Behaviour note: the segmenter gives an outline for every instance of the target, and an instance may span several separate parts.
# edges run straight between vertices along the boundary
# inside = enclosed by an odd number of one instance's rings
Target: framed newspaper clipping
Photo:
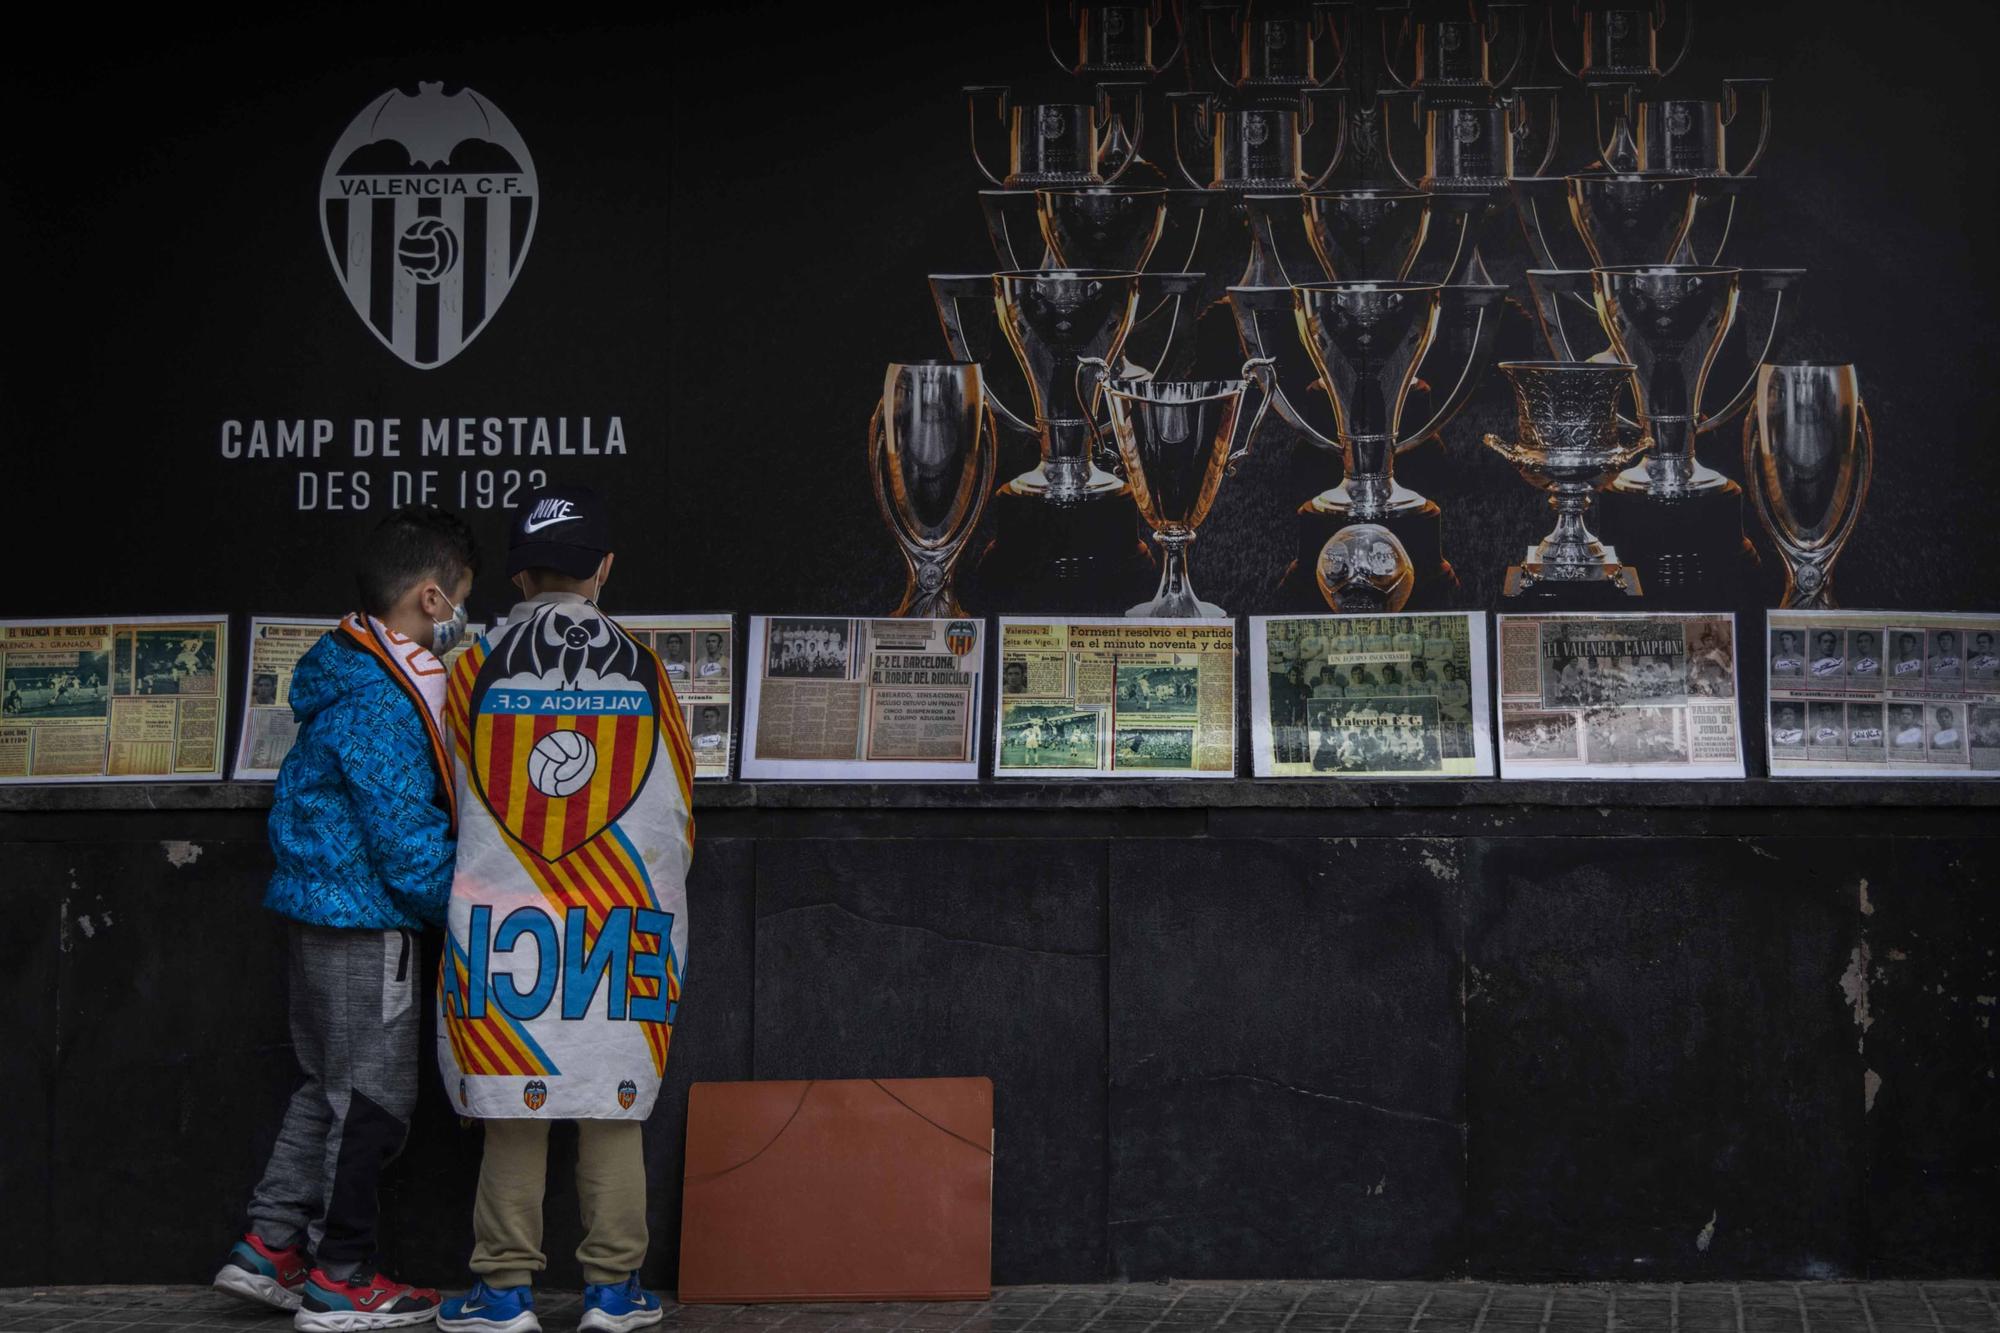
[[[613,617],[622,628],[658,653],[680,706],[694,751],[697,780],[724,780],[728,778],[735,745],[733,726],[737,669],[735,660],[736,632],[734,617],[725,613],[673,615],[621,614]]]
[[[969,617],[941,619],[859,619],[831,616],[756,616],[751,621],[746,666],[748,677],[741,770],[743,778],[869,781],[922,779],[977,780],[980,737],[980,686],[984,649],[983,621]]]
[[[238,781],[274,781],[295,740],[298,728],[290,702],[292,673],[301,658],[340,622],[335,618],[295,616],[253,616],[250,622],[247,667],[243,689],[242,722],[231,776]],[[447,669],[486,631],[484,624],[469,624],[459,643],[443,659]]]
[[[228,618],[220,615],[114,617],[92,620],[0,620],[0,784],[216,780],[222,776],[227,729],[224,691],[228,668]]]
[[[1256,777],[1411,778],[1493,777],[1494,763],[1489,716],[1486,620],[1480,612],[1423,614],[1288,616],[1253,617],[1249,622],[1252,763]]]
[[[1774,778],[1855,776],[1909,778],[2000,777],[2000,613],[1978,614],[1836,611],[1772,611],[1768,617],[1768,732],[1771,773]]]
[[[1498,620],[1500,756],[1502,779],[1724,778],[1745,776],[1737,694],[1735,618],[1731,614],[1659,614],[1501,615]]]
[[[1091,776],[1121,778],[1233,777],[1235,770],[1235,623],[1226,619],[1059,619],[1004,617],[999,620],[1001,686],[997,696],[998,730],[993,773],[1002,777]]]

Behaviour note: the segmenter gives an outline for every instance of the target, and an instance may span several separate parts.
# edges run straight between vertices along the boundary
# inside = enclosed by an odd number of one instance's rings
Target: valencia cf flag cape
[[[687,936],[685,881],[693,840],[690,792],[694,765],[683,714],[658,658],[582,597],[552,593],[517,606],[506,622],[459,657],[447,686],[444,729],[455,760],[459,821],[458,853],[438,995],[440,1068],[460,1113],[480,1118],[645,1119],[657,1094],[681,991]]]

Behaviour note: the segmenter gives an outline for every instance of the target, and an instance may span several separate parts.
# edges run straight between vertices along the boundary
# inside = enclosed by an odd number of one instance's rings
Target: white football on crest
[[[552,732],[536,743],[528,759],[528,777],[535,789],[552,798],[567,797],[582,789],[594,775],[597,759],[595,747],[587,738],[574,730]]]

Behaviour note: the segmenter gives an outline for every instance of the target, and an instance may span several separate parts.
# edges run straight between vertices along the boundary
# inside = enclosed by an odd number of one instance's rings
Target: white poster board
[[[1489,708],[1486,619],[1483,613],[1442,612],[1369,615],[1261,616],[1249,620],[1252,757],[1254,776],[1353,779],[1476,778],[1495,775]]]
[[[985,643],[983,621],[970,617],[939,619],[877,619],[805,615],[752,617],[744,669],[748,677],[741,772],[745,779],[861,781],[977,779],[980,736],[980,687]]]
[[[1568,613],[1539,615],[1503,615],[1498,618],[1500,759],[1502,779],[1743,778],[1745,774],[1737,689],[1738,646],[1733,613]]]

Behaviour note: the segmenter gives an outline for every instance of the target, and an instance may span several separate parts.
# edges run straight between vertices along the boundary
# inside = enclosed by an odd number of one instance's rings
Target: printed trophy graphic
[[[979,522],[994,482],[998,444],[985,399],[982,370],[976,363],[925,361],[890,365],[869,430],[869,463],[876,501],[909,569],[904,597],[891,615],[934,618],[964,616],[953,586],[953,568]]]
[[[1593,498],[1616,474],[1653,444],[1649,437],[1621,438],[1618,412],[1619,396],[1632,386],[1633,365],[1595,362],[1500,362],[1499,368],[1511,382],[1517,405],[1516,441],[1486,433],[1484,443],[1515,466],[1530,483],[1547,492],[1558,519],[1554,529],[1528,550],[1524,560],[1508,569],[1503,594],[1511,599],[1531,595],[1565,609],[1605,609],[1642,592],[1636,573],[1620,564],[1616,551],[1590,533],[1584,518]]]
[[[1341,527],[1327,538],[1313,560],[1314,584],[1326,607],[1341,614],[1394,613],[1406,607],[1416,586],[1416,572],[1408,552],[1394,532],[1377,524],[1357,523]]]
[[[1314,380],[1332,408],[1333,430],[1330,435],[1314,423],[1295,363],[1287,374],[1287,354],[1262,349],[1283,346],[1273,317],[1271,289],[1231,289],[1251,356],[1272,356],[1275,406],[1310,442],[1342,456],[1345,476],[1339,484],[1308,500],[1298,511],[1299,555],[1280,583],[1279,599],[1288,608],[1311,606],[1310,575],[1329,533],[1351,522],[1369,522],[1395,531],[1415,565],[1419,597],[1434,598],[1457,586],[1457,577],[1443,555],[1439,506],[1395,481],[1394,457],[1434,436],[1463,406],[1486,363],[1505,288],[1396,281],[1306,283],[1283,291],[1292,308],[1292,349],[1304,348]],[[1439,404],[1419,429],[1405,433],[1401,419],[1421,367],[1434,363],[1446,391],[1431,395]],[[1464,341],[1433,363],[1440,331],[1449,327],[1464,334]]]
[[[1674,171],[1580,173],[1566,178],[1571,219],[1587,251],[1593,268],[1669,263],[1681,250],[1693,225],[1702,180],[1693,174]]]
[[[968,102],[974,164],[993,185],[1009,190],[1112,184],[1136,161],[1143,136],[1141,84],[1099,84],[1094,98],[1089,102],[1025,101],[1018,99],[1009,85],[967,85],[963,90]],[[1006,174],[996,176],[980,143],[989,122],[982,110],[990,101],[1006,137]],[[1114,107],[1116,97],[1130,99],[1123,108]]]
[[[1428,229],[1431,196],[1423,192],[1358,189],[1310,192],[1301,196],[1305,235],[1328,281],[1405,280],[1423,246]]]
[[[1028,383],[1040,453],[1039,464],[1002,485],[996,493],[996,534],[979,567],[980,585],[1021,604],[1061,610],[1097,605],[1108,589],[1139,578],[1147,557],[1137,540],[1131,492],[1127,482],[1098,465],[1099,378],[1092,366],[1121,364],[1122,350],[1142,297],[1142,274],[1109,270],[1032,270],[991,275],[990,281],[1002,331]],[[1197,275],[1157,275],[1193,284]]]
[[[1226,614],[1218,605],[1198,600],[1188,576],[1188,552],[1224,481],[1244,456],[1273,395],[1268,387],[1237,448],[1243,400],[1253,379],[1265,385],[1269,361],[1247,361],[1239,379],[1216,381],[1167,381],[1106,378],[1103,385],[1117,446],[1141,515],[1163,550],[1162,572],[1155,598],[1126,611],[1134,617],[1220,617]]]
[[[329,260],[355,312],[382,344],[407,365],[427,371],[450,362],[480,334],[509,295],[532,242],[540,199],[535,166],[522,136],[499,107],[469,87],[445,95],[442,83],[426,82],[414,96],[392,88],[360,111],[330,152],[320,186],[320,219]],[[412,179],[424,185],[420,193],[409,188]]]
[[[1340,452],[1345,467],[1343,481],[1306,502],[1299,511],[1299,558],[1285,583],[1317,568],[1322,547],[1333,532],[1355,521],[1385,526],[1417,548],[1413,559],[1424,577],[1456,583],[1442,554],[1437,505],[1394,482],[1394,457],[1400,444],[1415,443],[1397,438],[1403,407],[1436,327],[1441,289],[1437,284],[1362,281],[1307,284],[1292,289],[1295,326],[1334,410],[1335,439],[1315,441]]]
[[[1831,588],[1832,568],[1857,523],[1869,489],[1874,455],[1873,433],[1853,365],[1830,363],[1766,364],[1760,370],[1744,432],[1744,475],[1759,515],[1787,570],[1783,608],[1830,609],[1837,607]]]
[[[1685,254],[1675,256],[1684,262],[1719,264],[1735,218],[1737,205],[1767,147],[1771,124],[1771,82],[1769,78],[1724,78],[1721,98],[1660,97],[1639,101],[1635,117],[1637,166],[1645,170],[1685,171],[1709,182],[1698,203]],[[1730,165],[1727,132],[1738,125],[1745,100],[1754,100],[1758,108],[1754,145],[1741,165]]]
[[[1526,4],[1488,1],[1481,17],[1470,17],[1462,7],[1459,11],[1405,9],[1385,11],[1385,19],[1393,13],[1397,21],[1393,32],[1386,22],[1382,29],[1383,67],[1398,86],[1420,91],[1431,105],[1475,105],[1490,97],[1494,89],[1511,82],[1529,48]],[[1503,41],[1509,53],[1496,76],[1491,47]],[[1413,62],[1407,76],[1401,67],[1406,60]]]
[[[1220,95],[1203,91],[1184,91],[1167,94],[1173,113],[1175,163],[1186,182],[1194,187],[1241,192],[1294,190],[1316,184],[1337,166],[1345,143],[1344,89],[1306,88],[1267,92]]]
[[[1559,141],[1558,88],[1522,86],[1473,104],[1420,99],[1418,121],[1422,127],[1421,172],[1402,164],[1417,157],[1415,150],[1398,147],[1397,118],[1389,119],[1385,147],[1397,173],[1431,195],[1430,241],[1414,272],[1418,278],[1453,283],[1490,281],[1480,251],[1510,200],[1510,183],[1518,177],[1538,179],[1553,160]]]
[[[1521,298],[1549,351],[1505,363],[1517,420],[1483,440],[1547,497],[1555,522],[1507,571],[1508,597],[1562,608],[1687,607],[1730,601],[1757,556],[1744,534],[1742,485],[1696,458],[1697,439],[1757,407],[1746,437],[1748,480],[1792,574],[1792,600],[1813,605],[1860,501],[1866,467],[1819,463],[1827,449],[1867,449],[1858,391],[1802,387],[1775,370],[1804,272],[1721,260],[1770,134],[1771,80],[1686,78],[1693,0],[1556,0],[1543,12],[1510,0],[1042,0],[1048,49],[1061,82],[966,87],[993,271],[930,275],[952,362],[977,364],[988,446],[938,439],[921,456],[939,505],[1000,452],[988,504],[993,538],[957,578],[968,599],[996,610],[1108,612],[1153,594],[1132,613],[1177,616],[1215,611],[1189,584],[1193,538],[1234,530],[1209,510],[1272,409],[1312,447],[1286,461],[1299,503],[1288,568],[1256,612],[1442,604],[1459,582],[1444,549],[1440,506],[1397,479],[1396,456],[1441,439],[1483,380],[1511,292]],[[910,605],[927,577],[950,588],[952,524],[896,500],[886,391],[874,457],[885,516],[911,562]],[[1504,211],[1516,214],[1526,245],[1526,270],[1492,232]],[[1036,463],[1014,463],[1016,438],[1035,440]],[[1138,158],[1144,121],[1153,121],[1151,162]],[[1566,153],[1560,119],[1583,113]],[[1199,320],[1225,298],[1230,319]],[[1245,412],[1252,378],[1264,396]]]
[[[1617,358],[1633,366],[1640,424],[1655,443],[1643,463],[1620,474],[1602,498],[1601,524],[1643,573],[1649,598],[1674,604],[1704,602],[1725,595],[1755,556],[1742,531],[1742,488],[1696,458],[1697,431],[1709,428],[1701,410],[1710,373],[1737,314],[1742,270],[1711,266],[1659,265],[1596,269],[1591,276],[1599,320]],[[1711,418],[1719,424],[1742,406],[1734,401]]]
[[[1683,0],[1678,16],[1669,17],[1667,0],[1635,4],[1630,0],[1580,0],[1569,7],[1568,18],[1580,55],[1574,63],[1565,58],[1563,39],[1557,33],[1559,4],[1549,5],[1548,47],[1564,72],[1581,81],[1626,80],[1657,81],[1674,73],[1689,53],[1693,25],[1692,0]],[[1660,63],[1661,35],[1678,26],[1678,51],[1664,67]]]
[[[1091,188],[1040,189],[1035,193],[1038,229],[1056,268],[1143,271],[1164,231],[1169,193],[1164,189]]]
[[[1181,52],[1180,5],[1166,0],[1149,0],[1145,3],[1098,3],[1091,0],[1044,0],[1044,18],[1049,52],[1059,68],[1082,79],[1121,78],[1147,81],[1175,63]],[[1172,45],[1165,57],[1155,57],[1156,30],[1170,18],[1176,28]],[[1064,20],[1073,36],[1073,56],[1058,48],[1057,25]]]
[[[1288,4],[1251,0],[1241,4],[1218,4],[1210,0],[1202,5],[1211,72],[1225,86],[1240,90],[1268,90],[1322,86],[1342,72],[1345,45],[1342,32],[1333,20],[1336,6],[1328,3]]]

